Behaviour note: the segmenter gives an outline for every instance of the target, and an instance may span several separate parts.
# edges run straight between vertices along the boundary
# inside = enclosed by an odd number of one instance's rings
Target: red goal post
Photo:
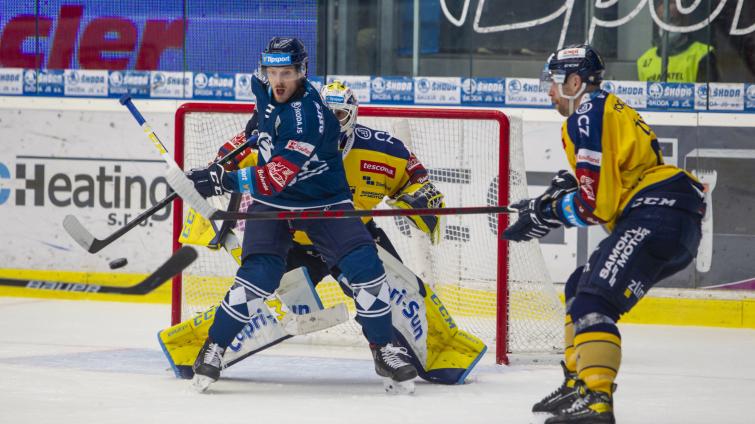
[[[561,344],[562,318],[553,323],[554,316],[561,313],[549,279],[538,275],[530,277],[526,268],[545,268],[537,243],[526,243],[527,251],[521,256],[525,262],[512,264],[511,251],[522,250],[504,241],[500,235],[509,223],[507,213],[493,216],[483,215],[462,219],[450,216],[444,239],[437,247],[404,227],[398,219],[386,218],[377,221],[380,227],[386,229],[403,258],[411,256],[406,264],[432,286],[462,328],[479,336],[491,347],[495,346],[497,363],[508,363],[508,353],[551,352],[558,350]],[[499,110],[426,107],[422,108],[367,106],[359,106],[359,122],[373,128],[387,131],[410,147],[430,172],[430,177],[444,194],[447,206],[502,206],[526,195],[520,122],[512,126],[510,118]],[[223,142],[243,129],[255,105],[236,103],[185,103],[178,108],[175,118],[175,161],[185,169],[206,165]],[[181,274],[173,279],[171,321],[175,324],[217,302],[233,279],[229,278],[212,296],[194,292],[190,286],[208,286],[186,282]],[[525,307],[520,321],[536,323],[546,321],[548,329],[532,335],[536,342],[531,343],[527,334],[535,324],[513,325],[511,302],[542,302],[547,299],[548,306]],[[173,248],[177,249],[185,212],[180,199],[174,203]],[[197,275],[218,267],[215,259],[206,259],[207,265],[197,265]],[[324,302],[331,293],[322,282],[317,288]],[[512,181],[519,194],[512,197]],[[512,279],[512,271],[526,276]],[[535,262],[526,256],[539,257]],[[231,270],[211,274],[228,274]],[[472,276],[482,267],[481,274]],[[451,266],[450,270],[435,270]],[[510,162],[515,169],[513,178]]]

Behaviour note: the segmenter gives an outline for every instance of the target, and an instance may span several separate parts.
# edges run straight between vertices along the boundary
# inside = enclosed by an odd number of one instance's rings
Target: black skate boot
[[[569,371],[566,367],[565,363],[561,360],[561,364],[564,375],[564,381],[561,386],[548,395],[532,407],[532,412],[537,416],[541,416],[543,420],[549,416],[557,415],[561,410],[569,407],[579,397],[576,386],[578,380],[576,374]]]
[[[604,392],[594,391],[590,390],[580,382],[578,389],[579,396],[572,405],[558,413],[557,415],[546,420],[544,424],[615,424],[615,420],[613,412],[612,396]],[[615,391],[616,385],[614,384],[611,391]]]
[[[205,392],[210,385],[219,379],[220,373],[222,366],[222,358],[225,349],[221,347],[208,338],[205,342],[198,355],[193,366],[194,376],[192,380],[192,386],[199,392]]]
[[[376,373],[384,378],[384,387],[387,393],[394,394],[409,394],[414,392],[414,383],[412,380],[417,377],[417,372],[415,368],[409,361],[407,350],[402,347],[397,347],[389,343],[381,347],[370,343],[370,347],[374,360]]]

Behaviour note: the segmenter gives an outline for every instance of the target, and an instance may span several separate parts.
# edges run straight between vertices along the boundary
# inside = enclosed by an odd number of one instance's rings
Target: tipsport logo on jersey
[[[415,89],[415,104],[430,104],[459,105],[461,102],[461,83],[460,78],[448,77],[414,77]]]
[[[508,106],[551,106],[552,103],[546,90],[540,86],[540,80],[531,78],[511,78],[506,80],[505,103]]]
[[[479,106],[503,106],[505,102],[505,79],[487,78],[465,78],[462,82],[461,89],[462,87],[461,100],[462,105]]]
[[[380,104],[412,104],[414,101],[414,82],[412,78],[408,77],[374,77],[371,82],[371,103]]]
[[[692,83],[667,83],[653,82],[648,84],[648,93],[647,108],[652,109],[693,110],[695,102],[695,85]]]

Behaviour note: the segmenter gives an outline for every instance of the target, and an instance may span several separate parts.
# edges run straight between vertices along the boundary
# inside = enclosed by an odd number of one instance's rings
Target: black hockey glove
[[[195,189],[205,198],[232,192],[235,184],[232,178],[221,165],[214,163],[203,169],[193,169],[186,173],[187,176],[194,184]]]
[[[518,220],[504,232],[504,238],[513,241],[527,241],[541,238],[548,234],[552,229],[560,227],[562,223],[557,217],[554,211],[558,201],[569,192],[575,191],[578,187],[576,179],[567,171],[561,170],[554,176],[548,189],[540,197],[522,200],[510,206],[518,210]]]

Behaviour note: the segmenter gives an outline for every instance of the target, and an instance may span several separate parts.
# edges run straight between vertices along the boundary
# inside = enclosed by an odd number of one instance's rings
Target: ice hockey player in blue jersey
[[[340,125],[333,113],[324,105],[318,92],[307,80],[307,53],[301,41],[295,38],[274,37],[261,54],[260,66],[252,80],[258,114],[258,165],[229,172],[217,164],[187,173],[199,193],[206,197],[232,192],[250,193],[254,200],[248,212],[309,209],[354,210],[352,198],[346,179],[339,147]],[[386,388],[413,392],[413,380],[417,375],[416,369],[408,362],[405,349],[394,346],[389,295],[390,289],[372,237],[358,218],[354,219],[247,221],[244,234],[242,260],[234,282],[218,309],[208,337],[195,362],[193,385],[201,392],[219,378],[224,350],[243,327],[256,315],[266,316],[264,299],[271,296],[278,287],[286,266],[285,259],[292,244],[292,230],[305,231],[330,267],[337,266],[343,273],[343,281],[353,292],[358,316],[373,355],[376,372],[386,379]]]

